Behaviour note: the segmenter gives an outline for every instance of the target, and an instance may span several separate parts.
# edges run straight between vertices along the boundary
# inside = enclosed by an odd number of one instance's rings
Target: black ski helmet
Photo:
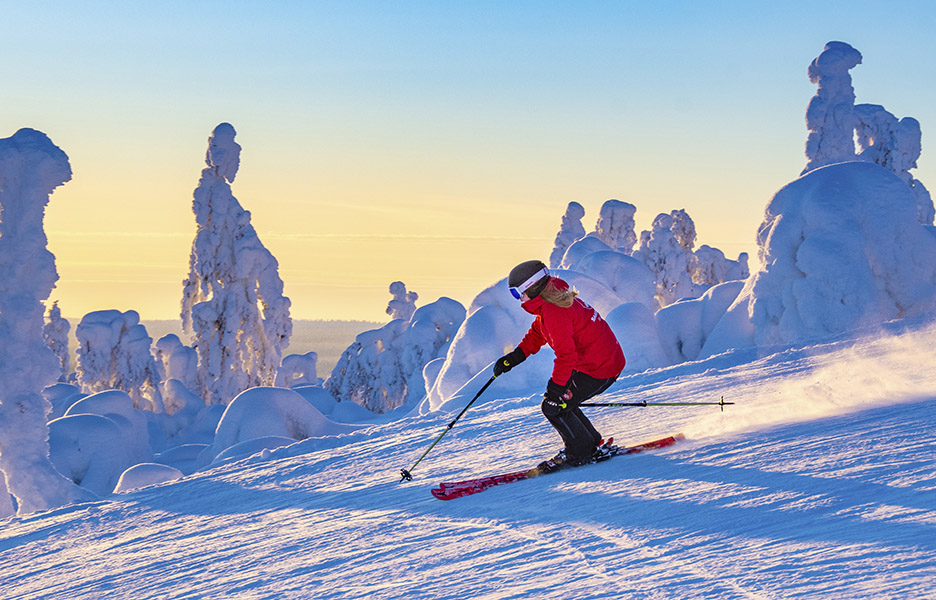
[[[545,288],[549,278],[547,266],[541,261],[537,260],[531,260],[519,264],[510,271],[508,278],[508,285],[512,288],[517,288],[541,271],[546,273],[531,286],[525,290],[528,297],[533,298],[537,297]]]

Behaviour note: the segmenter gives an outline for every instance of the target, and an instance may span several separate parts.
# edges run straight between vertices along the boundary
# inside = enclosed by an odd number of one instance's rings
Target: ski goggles
[[[510,287],[509,290],[513,297],[519,300],[521,299],[526,291],[544,277],[548,277],[550,272],[544,267],[529,278],[519,285],[514,287]]]

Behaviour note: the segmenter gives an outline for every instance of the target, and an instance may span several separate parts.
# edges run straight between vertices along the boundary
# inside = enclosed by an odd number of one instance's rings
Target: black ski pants
[[[602,439],[600,434],[580,409],[579,405],[589,399],[603,392],[615,382],[617,377],[605,379],[598,379],[577,371],[573,371],[569,384],[569,388],[572,393],[570,399],[566,401],[566,407],[554,415],[544,413],[549,422],[557,431],[561,437],[565,446],[567,459],[574,464],[587,462]]]

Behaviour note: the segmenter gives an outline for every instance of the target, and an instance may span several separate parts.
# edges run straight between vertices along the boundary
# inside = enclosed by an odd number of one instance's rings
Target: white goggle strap
[[[548,269],[543,268],[528,279],[515,288],[521,297],[530,287],[531,287],[544,277],[548,277],[549,275]]]

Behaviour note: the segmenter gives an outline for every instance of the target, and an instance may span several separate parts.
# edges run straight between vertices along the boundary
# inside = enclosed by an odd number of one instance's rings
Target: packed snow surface
[[[413,482],[399,483],[399,469],[410,467],[455,415],[441,412],[294,443],[192,475],[103,500],[9,519],[0,530],[4,598],[314,598],[318,599],[611,598],[936,598],[936,442],[931,434],[936,415],[936,329],[904,321],[856,339],[840,338],[788,349],[740,351],[623,377],[603,398],[617,400],[736,402],[721,412],[718,407],[589,409],[598,429],[627,445],[683,431],[688,440],[672,447],[508,485],[449,502],[436,501],[428,492],[436,483],[528,467],[558,449],[559,439],[538,412],[538,388],[507,396],[499,379],[489,389],[490,401],[473,406],[415,470]]]

